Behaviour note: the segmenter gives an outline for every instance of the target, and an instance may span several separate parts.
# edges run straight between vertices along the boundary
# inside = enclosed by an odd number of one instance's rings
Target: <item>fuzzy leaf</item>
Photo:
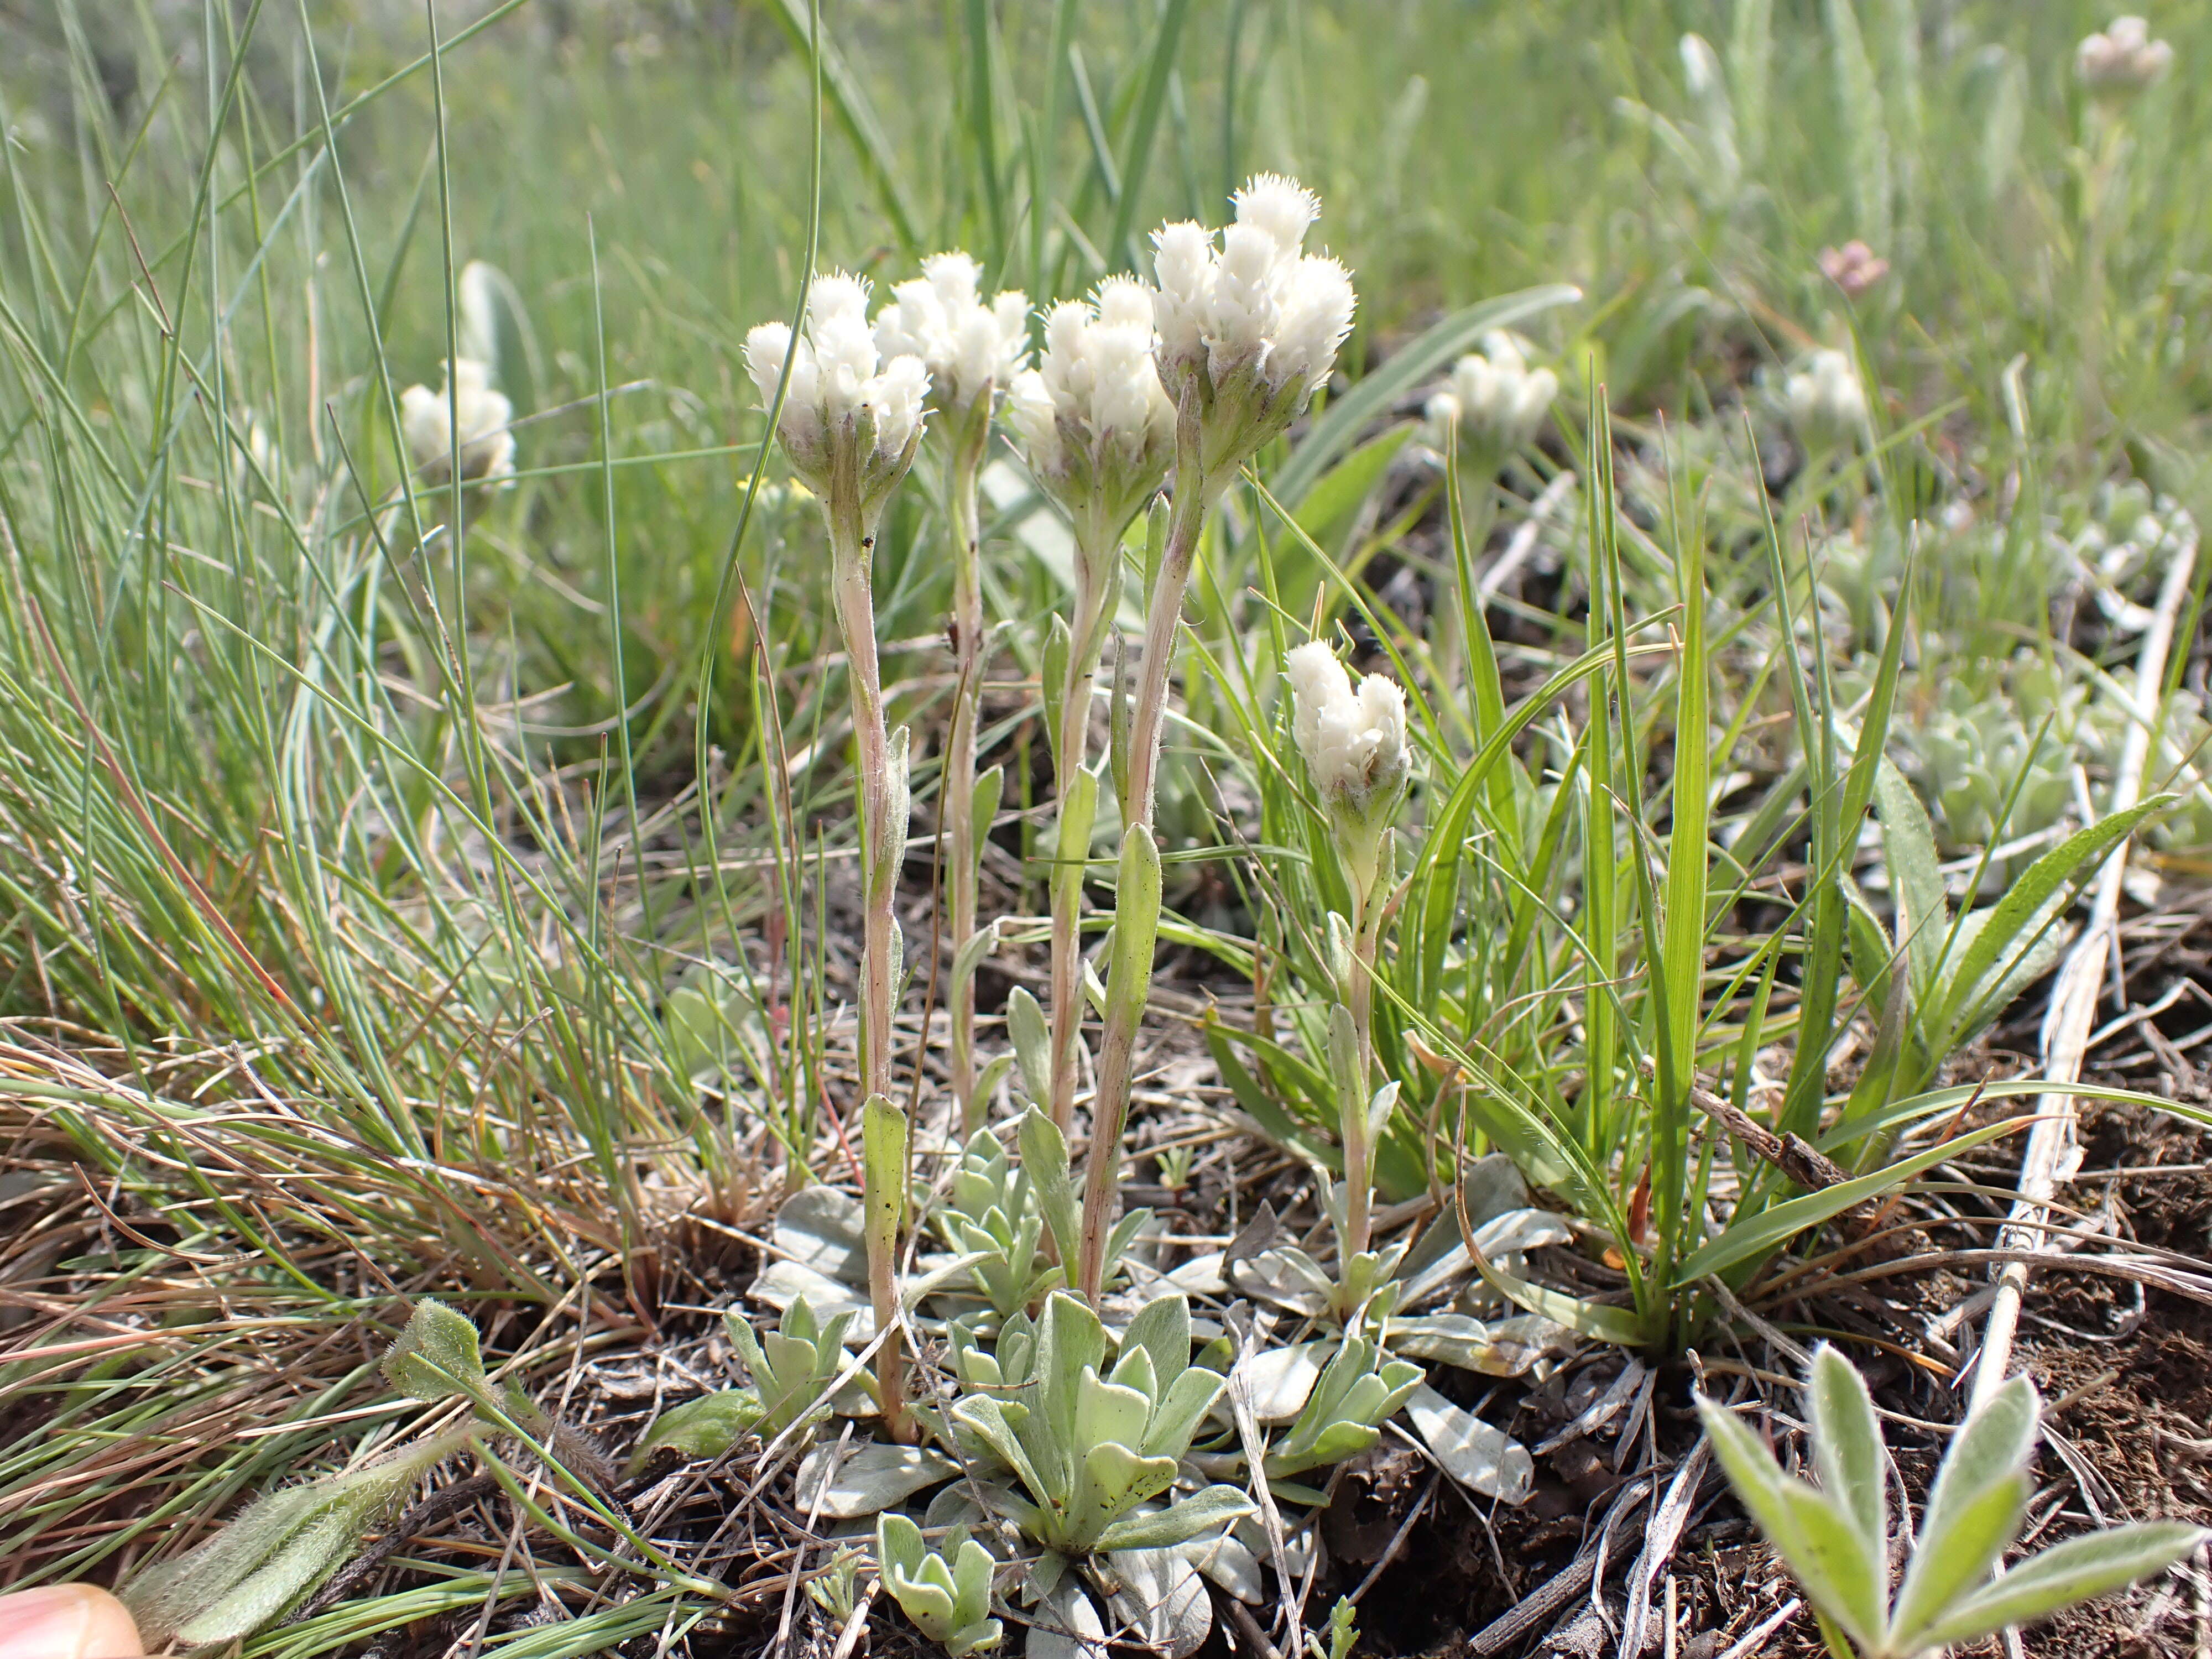
[[[1253,1512],[1257,1506],[1243,1490],[1218,1483],[1157,1511],[1127,1516],[1106,1528],[1095,1546],[1100,1551],[1170,1547],[1184,1543],[1210,1528]]]
[[[1024,1091],[1031,1102],[1042,1103],[1049,1099],[1050,1079],[1048,1030],[1041,1006],[1028,988],[1018,985],[1009,992],[1006,1009],[1006,1027],[1021,1073]]]
[[[1887,1584],[1887,1463],[1878,1419],[1865,1383],[1858,1370],[1836,1349],[1824,1342],[1815,1352],[1808,1382],[1814,1455],[1823,1492],[1856,1526],[1878,1571],[1886,1601]]]
[[[2021,1626],[2063,1607],[2124,1587],[2165,1570],[2195,1550],[2209,1536],[2203,1529],[2177,1522],[2126,1525],[2065,1541],[2038,1554],[1965,1601],[1955,1605],[1924,1634],[1929,1646],[1964,1644],[2008,1626]]]
[[[386,1355],[381,1367],[386,1381],[400,1393],[428,1404],[454,1398],[482,1400],[489,1391],[476,1327],[464,1316],[434,1299],[425,1297],[416,1301],[407,1326]]]

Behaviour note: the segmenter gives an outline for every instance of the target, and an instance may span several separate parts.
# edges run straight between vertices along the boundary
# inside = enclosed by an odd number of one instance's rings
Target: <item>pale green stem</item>
[[[1055,882],[1053,891],[1050,957],[1051,1041],[1050,1116],[1065,1135],[1071,1129],[1079,1071],[1079,1051],[1084,1006],[1079,923],[1081,883]],[[1079,550],[1074,623],[1063,687],[1058,739],[1059,793],[1064,804],[1069,779],[1085,763],[1090,713],[1105,623],[1104,608],[1115,584],[1098,576],[1094,550]],[[1107,556],[1119,557],[1117,546]]]
[[[947,843],[949,923],[955,961],[977,930],[978,890],[977,829],[974,817],[983,628],[976,482],[981,447],[963,445],[948,463],[947,507],[954,545],[954,597],[951,626],[957,678],[940,794]],[[975,1004],[974,975],[956,973],[948,1000],[951,1029],[948,1063],[950,1080],[965,1134],[980,1127],[983,1103],[975,1097],[974,1030]]]
[[[1196,411],[1187,406],[1178,426],[1176,485],[1164,555],[1150,600],[1139,686],[1130,726],[1127,793],[1122,803],[1124,835],[1135,825],[1152,831],[1155,815],[1155,783],[1169,677],[1184,597],[1209,509],[1225,483],[1206,476],[1201,464]],[[1097,1307],[1129,1101],[1131,1062],[1141,1007],[1133,998],[1110,998],[1099,1057],[1086,1175],[1079,1282],[1083,1296]],[[1139,926],[1146,937],[1117,943],[1116,950],[1147,957],[1157,935],[1158,915],[1133,917],[1116,912],[1116,929]]]
[[[1353,958],[1346,995],[1356,1038],[1356,1073],[1359,1082],[1353,1098],[1340,1103],[1340,1121],[1346,1188],[1346,1231],[1340,1243],[1340,1269],[1370,1247],[1373,1151],[1368,1127],[1368,1100],[1363,1097],[1374,1075],[1372,1031],[1372,986],[1382,906],[1370,902],[1370,896],[1353,896]]]
[[[863,532],[855,516],[841,524],[836,514],[831,518],[834,598],[848,659],[848,685],[859,764],[864,924],[860,981],[861,1101],[877,1094],[890,1097],[896,975],[895,948],[896,878],[903,850],[885,844],[897,833],[888,732],[880,679],[871,586],[873,536]]]

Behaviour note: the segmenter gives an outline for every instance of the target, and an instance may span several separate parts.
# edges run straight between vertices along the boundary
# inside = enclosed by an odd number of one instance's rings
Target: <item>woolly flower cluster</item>
[[[1430,398],[1425,408],[1426,417],[1439,444],[1455,422],[1462,439],[1491,448],[1511,453],[1533,441],[1558,392],[1557,376],[1548,368],[1530,369],[1517,342],[1504,331],[1493,331],[1484,337],[1482,353],[1462,356],[1455,365],[1446,385]]]
[[[1368,674],[1355,689],[1348,672],[1326,642],[1316,641],[1292,649],[1285,662],[1293,699],[1293,737],[1321,794],[1346,860],[1363,894],[1373,884],[1381,841],[1403,796],[1409,774],[1404,692],[1385,675]]]
[[[980,268],[969,254],[956,251],[935,254],[922,261],[923,276],[895,285],[891,300],[878,313],[873,331],[878,349],[890,361],[905,355],[918,359],[928,372],[935,408],[963,415],[981,403],[987,408],[994,390],[1004,390],[1026,363],[1028,300],[1019,290],[1002,290],[987,304],[980,298]]]
[[[1784,400],[1793,430],[1807,448],[1820,449],[1850,444],[1864,428],[1869,414],[1866,394],[1850,356],[1844,351],[1824,348],[1810,352],[1802,370],[1789,375],[1784,386]]]
[[[1318,215],[1318,198],[1292,179],[1260,173],[1233,197],[1236,221],[1218,234],[1190,222],[1165,224],[1154,236],[1158,294],[1155,305],[1163,365],[1173,391],[1203,369],[1218,389],[1248,374],[1273,393],[1293,392],[1300,402],[1327,378],[1352,324],[1357,299],[1349,274],[1336,259],[1302,252],[1304,237]]]
[[[921,357],[904,351],[884,359],[866,315],[869,289],[862,279],[840,272],[817,278],[809,290],[804,334],[797,339],[782,323],[765,323],[750,330],[744,343],[747,368],[768,408],[789,361],[788,386],[777,429],[795,471],[830,506],[840,460],[850,468],[860,488],[857,507],[866,524],[908,466],[922,426],[931,375]]]
[[[1006,417],[1040,483],[1092,533],[1097,541],[1110,544],[1164,477],[1173,441],[1174,413],[1161,386],[1154,355],[1153,292],[1137,279],[1116,276],[1101,283],[1093,301],[1062,302],[1048,313],[1040,367],[1018,374],[1011,386]]]
[[[2104,31],[2091,33],[2080,43],[2075,58],[2076,73],[2093,96],[2106,101],[2121,102],[2147,89],[2167,73],[2173,61],[2173,51],[2168,41],[2151,40],[2147,21],[2139,15],[2123,15],[2114,18]]]
[[[514,415],[510,399],[490,387],[489,369],[483,362],[463,356],[449,363],[445,381],[435,393],[421,384],[408,386],[400,396],[401,432],[416,466],[426,480],[434,483],[447,481],[455,444],[457,413],[462,477],[471,480],[504,477],[513,472],[515,442],[508,426]]]

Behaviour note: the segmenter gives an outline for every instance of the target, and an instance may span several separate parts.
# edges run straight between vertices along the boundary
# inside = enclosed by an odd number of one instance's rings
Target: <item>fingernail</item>
[[[0,1597],[0,1659],[115,1659],[118,1655],[139,1651],[128,1614],[112,1597],[92,1585],[66,1584],[44,1587]]]

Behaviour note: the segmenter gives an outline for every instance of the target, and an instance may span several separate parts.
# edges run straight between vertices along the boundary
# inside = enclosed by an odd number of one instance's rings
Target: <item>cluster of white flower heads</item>
[[[749,331],[745,343],[746,365],[766,407],[770,407],[789,359],[788,386],[777,429],[795,470],[818,495],[827,495],[839,453],[850,446],[865,497],[896,481],[910,461],[910,447],[921,431],[931,375],[921,357],[904,350],[884,359],[866,315],[869,291],[866,282],[841,271],[815,279],[808,294],[804,334],[794,339],[787,325],[764,323]]]
[[[1285,661],[1293,698],[1293,737],[1316,785],[1330,802],[1342,801],[1363,811],[1378,798],[1389,797],[1391,805],[1408,771],[1405,697],[1401,687],[1383,674],[1367,674],[1355,688],[1346,670],[1327,643],[1317,641],[1291,649]]]
[[[933,255],[922,261],[923,276],[895,285],[891,300],[878,313],[874,330],[877,348],[888,361],[907,355],[920,360],[929,374],[934,408],[963,415],[1007,386],[1028,362],[1028,297],[1017,289],[1001,290],[987,304],[980,296],[980,266],[967,252],[953,251]]]
[[[1855,363],[1848,352],[1825,347],[1809,353],[1802,368],[1786,378],[1783,398],[1791,427],[1802,444],[1814,450],[1849,445],[1863,431],[1869,418],[1869,403]]]
[[[1156,359],[1152,291],[1134,277],[1113,276],[1103,282],[1092,300],[1055,304],[1046,318],[1040,366],[1014,377],[1006,407],[1006,421],[1039,482],[1073,514],[1096,510],[1108,521],[1097,526],[1103,536],[1115,536],[1144,498],[1157,489],[1166,468],[1173,440],[1174,412],[1160,384]]]
[[[2086,36],[2077,49],[2075,61],[2077,76],[2094,96],[2110,101],[2123,101],[2148,88],[2168,72],[2175,58],[2171,45],[2163,40],[2151,40],[2146,19],[2132,15],[2118,16],[2102,31]]]
[[[1192,222],[1169,223],[1155,233],[1156,312],[1163,365],[1173,386],[1203,368],[1217,386],[1249,372],[1273,392],[1293,389],[1301,398],[1327,379],[1352,325],[1357,299],[1348,271],[1334,258],[1303,252],[1304,240],[1318,214],[1318,198],[1295,180],[1260,173],[1233,197],[1236,221],[1218,234]]]
[[[1455,422],[1462,440],[1505,452],[1518,451],[1534,440],[1558,392],[1558,378],[1550,368],[1530,369],[1520,346],[1511,335],[1499,330],[1484,336],[1482,352],[1462,356],[1455,365],[1445,385],[1430,397],[1425,410],[1436,442],[1443,443]]]
[[[448,480],[454,447],[457,413],[462,477],[468,480],[496,479],[513,473],[515,441],[509,427],[514,414],[510,399],[490,386],[489,369],[484,362],[464,356],[450,362],[445,381],[436,392],[420,384],[409,386],[401,393],[400,416],[403,436],[418,471],[431,483]]]

